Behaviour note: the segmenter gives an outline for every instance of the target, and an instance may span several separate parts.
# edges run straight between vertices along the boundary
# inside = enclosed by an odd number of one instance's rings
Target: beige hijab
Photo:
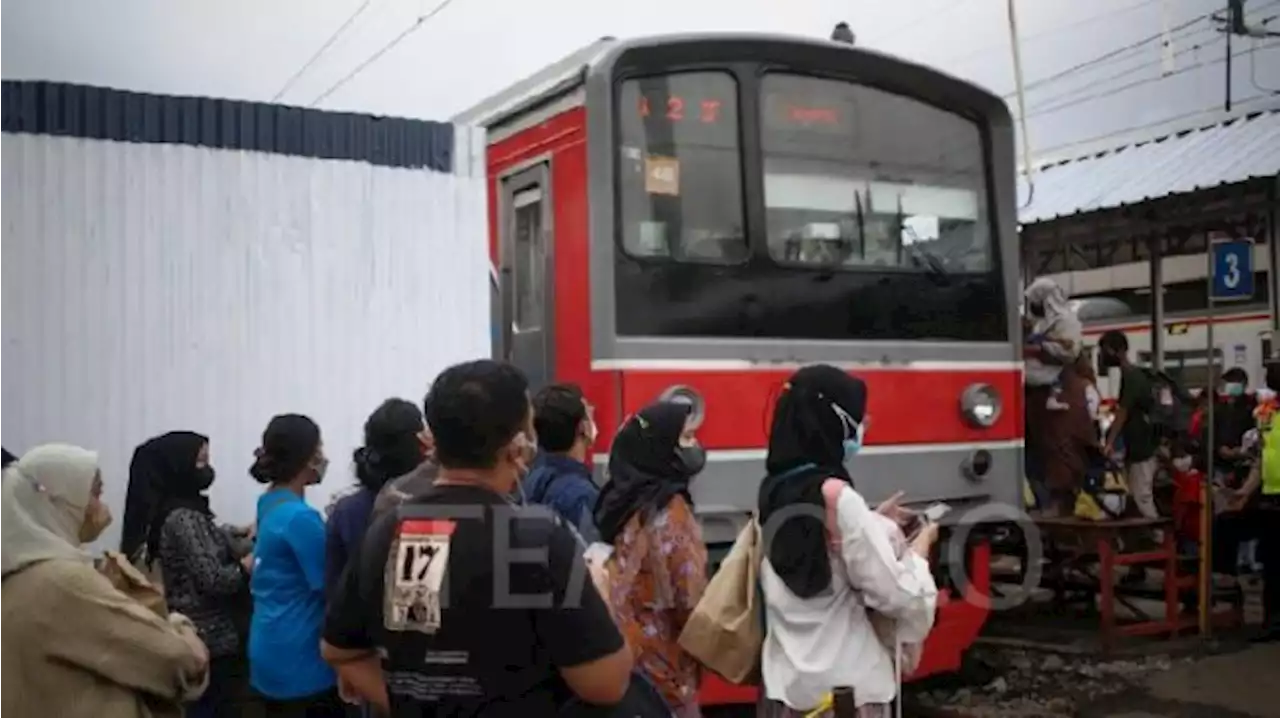
[[[80,530],[91,502],[93,483],[99,469],[97,453],[66,444],[48,444],[32,449],[3,471],[3,491],[0,506],[0,573],[6,576],[29,565],[51,559],[66,559],[89,562],[90,556],[80,549]]]

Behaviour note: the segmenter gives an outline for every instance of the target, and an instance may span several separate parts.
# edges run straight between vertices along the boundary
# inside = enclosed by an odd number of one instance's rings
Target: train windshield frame
[[[616,327],[620,336],[708,336],[827,340],[860,339],[968,341],[1008,341],[1008,323],[993,203],[990,141],[980,120],[908,94],[816,70],[756,62],[672,66],[618,73],[614,81]]]

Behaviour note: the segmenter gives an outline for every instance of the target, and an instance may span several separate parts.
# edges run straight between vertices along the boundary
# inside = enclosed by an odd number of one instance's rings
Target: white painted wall
[[[101,543],[117,543],[129,462],[136,444],[167,430],[190,429],[209,435],[217,474],[212,503],[222,520],[248,522],[261,487],[246,474],[268,418],[280,412],[305,412],[320,424],[331,463],[328,477],[307,498],[320,507],[334,491],[351,484],[350,460],[367,414],[390,395],[420,402],[436,373],[453,362],[490,355],[489,270],[483,167],[470,129],[459,128],[460,171],[450,174],[224,150],[7,134],[3,136],[3,443],[15,453],[49,441],[68,441],[101,451],[107,498],[118,519]]]

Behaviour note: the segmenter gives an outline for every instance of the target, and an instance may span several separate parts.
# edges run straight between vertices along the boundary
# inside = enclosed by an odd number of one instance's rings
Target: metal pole
[[[1225,75],[1225,87],[1224,110],[1229,113],[1232,108],[1232,52],[1233,16],[1231,3],[1228,1],[1226,10]]]
[[[1150,278],[1152,293],[1151,336],[1152,368],[1158,372],[1164,370],[1164,318],[1163,273],[1162,236],[1154,235],[1148,238],[1150,261]]]
[[[1201,508],[1198,589],[1198,624],[1200,635],[1207,637],[1211,633],[1210,614],[1212,599],[1212,494],[1211,489],[1214,477],[1215,443],[1216,365],[1214,361],[1214,334],[1215,312],[1213,293],[1214,280],[1213,237],[1206,231],[1206,322],[1208,371],[1206,420],[1204,433],[1206,457],[1204,478],[1201,489]]]

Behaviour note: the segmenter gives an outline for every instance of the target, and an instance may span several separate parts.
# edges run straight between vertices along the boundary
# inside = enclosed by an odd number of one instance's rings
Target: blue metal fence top
[[[3,81],[3,132],[34,134],[142,143],[174,144],[325,159],[358,161],[380,166],[452,172],[454,159],[454,126],[450,123],[318,110],[248,101],[161,95],[46,81]]]

